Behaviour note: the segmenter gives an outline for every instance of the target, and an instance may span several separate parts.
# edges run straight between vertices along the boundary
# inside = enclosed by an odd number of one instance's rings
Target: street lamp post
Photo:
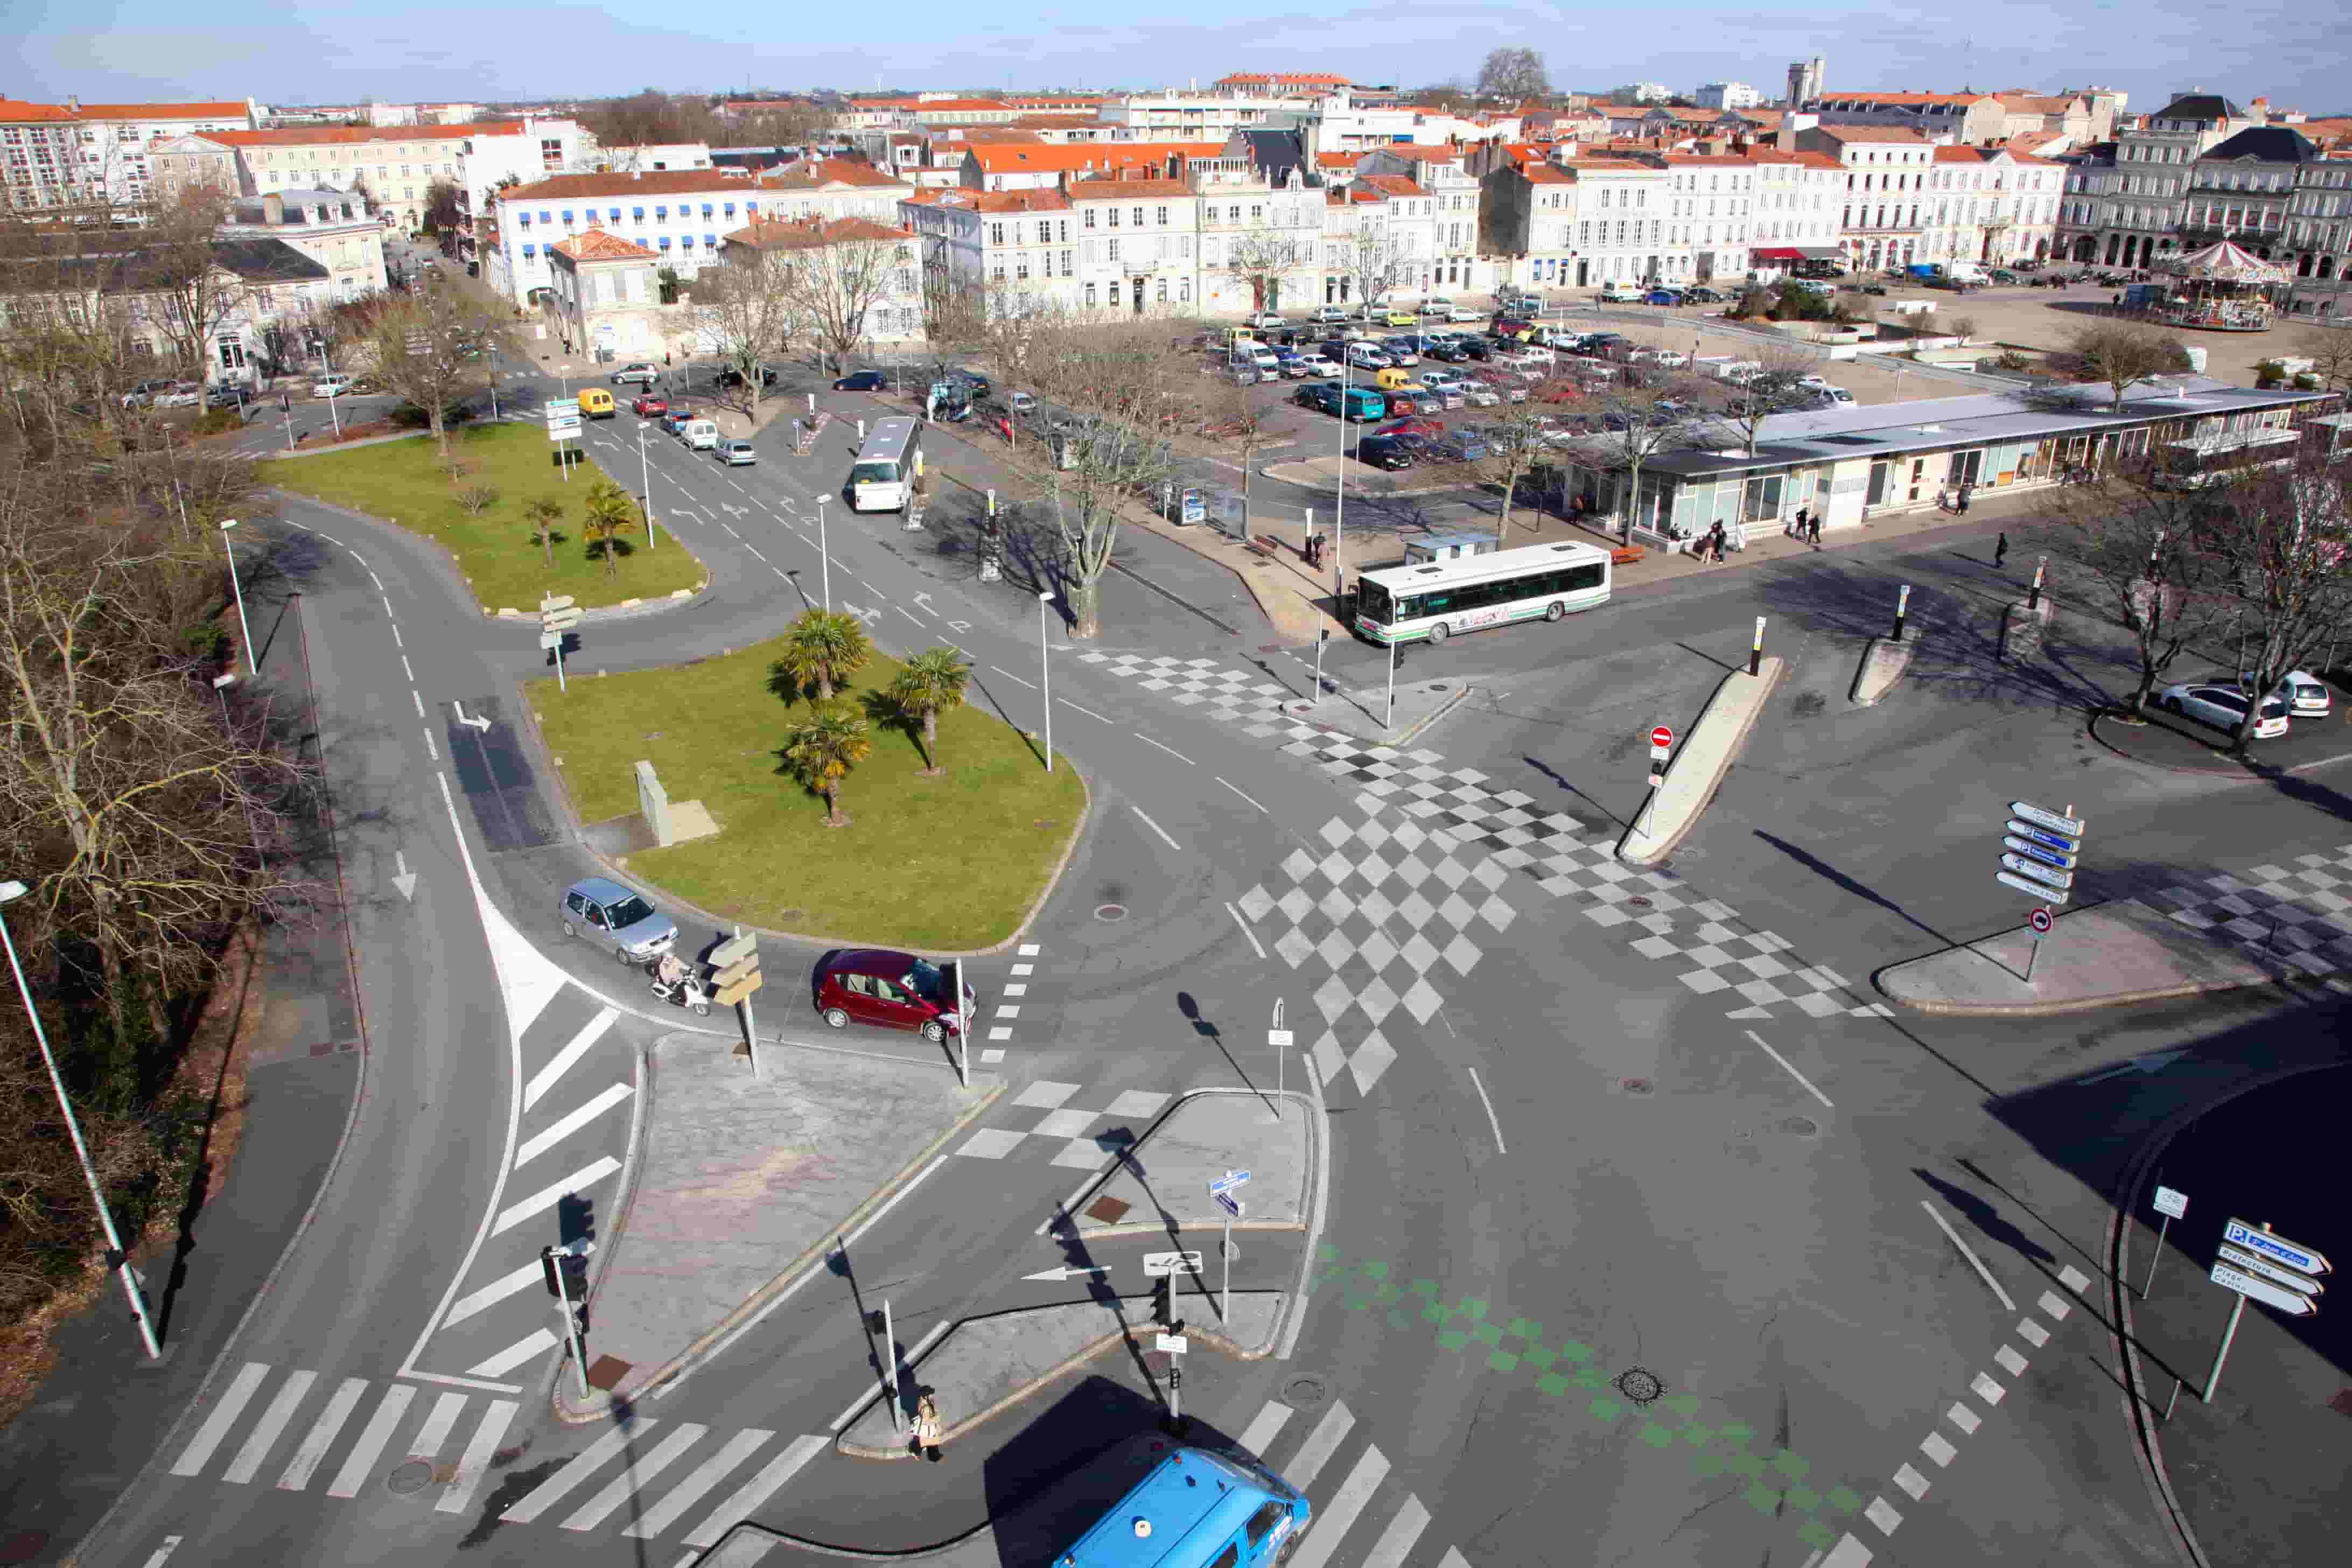
[[[829,551],[826,544],[825,509],[830,497],[820,493],[817,499],[824,604],[825,610],[830,611],[829,566]]]
[[[646,426],[641,420],[638,426],[642,479],[648,536],[648,549],[649,554],[655,548],[656,525],[654,510],[651,503],[649,460],[645,443]]]
[[[212,683],[219,700],[226,731],[234,736],[234,722],[226,700],[226,690],[237,679],[234,674],[224,674],[215,679]],[[257,825],[254,817],[250,801],[240,789],[240,805],[248,826],[248,832],[258,863],[264,853]]]
[[[228,562],[229,573],[238,611],[242,641],[241,652],[248,673],[257,673],[251,634],[228,531],[238,526],[237,519],[224,520],[219,524]]]
[[[1044,732],[1046,772],[1053,772],[1053,753],[1051,739],[1051,715],[1049,640],[1050,616],[1048,608],[1055,595],[1050,589],[1038,593],[1041,613],[1041,689],[1043,692],[1045,711]]]
[[[149,1357],[159,1358],[162,1352],[145,1302],[117,1231],[98,1175],[84,1140],[4,917],[0,915],[0,945],[5,945],[9,964],[38,1045],[70,1137],[97,1209],[112,1268],[118,1273]],[[0,883],[0,906],[15,900],[28,891],[25,883],[13,880]]]

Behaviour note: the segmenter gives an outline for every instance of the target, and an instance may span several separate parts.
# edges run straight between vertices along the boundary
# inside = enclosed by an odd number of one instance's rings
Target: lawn
[[[440,470],[438,451],[429,437],[271,463],[268,477],[276,486],[399,523],[449,548],[484,608],[533,611],[547,593],[573,595],[583,607],[611,605],[631,598],[655,598],[699,585],[707,575],[704,566],[664,528],[649,552],[642,532],[623,542],[613,577],[591,552],[581,528],[586,486],[603,475],[592,461],[575,462],[567,483],[542,427],[525,425],[462,426],[451,432],[451,455],[474,465],[463,482],[493,486],[499,498],[478,517],[467,515],[456,500],[457,485]],[[524,516],[525,504],[541,495],[551,496],[567,507],[551,571]],[[615,479],[635,495],[634,481]]]
[[[768,690],[769,671],[782,646],[776,640],[687,666],[583,679],[564,694],[551,679],[532,682],[527,695],[582,818],[593,824],[638,810],[633,763],[651,760],[671,801],[701,800],[721,828],[716,837],[631,855],[629,871],[704,910],[756,926],[831,939],[934,951],[971,951],[1009,938],[1040,894],[1087,808],[1085,786],[1066,762],[1046,774],[1032,744],[992,713],[969,705],[940,716],[938,731],[944,777],[923,777],[917,738],[890,721],[871,722],[872,752],[839,790],[846,827],[825,826],[824,802],[781,769],[780,749],[806,704],[788,705]],[[855,709],[888,687],[899,665],[877,654],[843,694]]]

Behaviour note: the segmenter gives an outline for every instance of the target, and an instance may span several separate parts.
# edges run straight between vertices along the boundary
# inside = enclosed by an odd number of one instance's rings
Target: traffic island
[[[2137,900],[2126,899],[2057,915],[2037,954],[2032,931],[2021,928],[1884,969],[1873,978],[1878,989],[1895,1004],[1930,1014],[2042,1016],[2076,1012],[2256,986],[2326,972],[2319,959],[2284,946],[2275,953],[2216,942]]]
[[[1140,1358],[1157,1352],[1160,1330],[1153,1319],[1154,1297],[1106,1297],[1100,1300],[1021,1310],[961,1321],[919,1360],[902,1366],[898,1378],[895,1419],[890,1391],[877,1385],[874,1397],[835,1442],[845,1457],[886,1460],[915,1458],[910,1436],[917,1401],[928,1390],[940,1415],[942,1444],[956,1444],[991,1420],[1030,1400],[1108,1352]],[[1229,1320],[1217,1323],[1213,1312],[1191,1311],[1183,1333],[1189,1351],[1209,1350],[1240,1360],[1257,1360],[1271,1352],[1288,1296],[1283,1291],[1234,1292]]]
[[[1210,1188],[1234,1173],[1247,1173],[1249,1180],[1231,1189],[1244,1212],[1232,1221],[1234,1229],[1299,1229],[1306,1225],[1316,1139],[1324,1133],[1307,1102],[1298,1096],[1219,1089],[1195,1091],[1174,1103],[1135,1143],[1108,1150],[1109,1168],[1080,1188],[1040,1234],[1066,1231],[1084,1239],[1154,1233],[1174,1236],[1188,1228],[1219,1229],[1229,1216]]]
[[[1865,647],[1849,699],[1855,706],[1867,707],[1876,705],[1902,679],[1920,643],[1916,634],[1900,642],[1884,637],[1873,637]]]
[[[1674,757],[1663,781],[1618,843],[1617,857],[1625,865],[1646,868],[1665,859],[1697,824],[1786,671],[1786,662],[1778,657],[1763,657],[1754,676],[1739,669],[1726,675]]]
[[[556,1413],[568,1422],[594,1421],[691,1369],[761,1310],[819,1273],[838,1236],[911,1184],[1004,1089],[983,1076],[966,1090],[944,1066],[927,1070],[843,1054],[762,1045],[761,1077],[720,1037],[679,1032],[657,1043],[648,1074],[642,1148],[625,1205],[606,1227],[604,1267],[590,1305],[591,1396],[582,1400],[571,1376],[557,1380]]]
[[[1387,685],[1332,689],[1318,700],[1297,700],[1283,704],[1286,713],[1332,732],[1348,735],[1374,745],[1403,750],[1475,695],[1476,687],[1455,680],[1400,680],[1395,689],[1392,710]]]

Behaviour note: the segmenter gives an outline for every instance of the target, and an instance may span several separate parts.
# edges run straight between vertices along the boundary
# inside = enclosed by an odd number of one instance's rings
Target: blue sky
[[[1543,52],[1557,85],[1601,89],[1641,79],[1686,90],[1707,79],[1741,79],[1776,95],[1790,59],[1822,53],[1832,88],[1942,89],[2105,85],[2128,89],[2133,108],[2158,107],[2170,91],[2194,87],[2312,110],[2352,110],[2352,79],[2337,8],[2308,0],[2241,0],[2221,10],[2179,0],[1925,1],[1895,9],[1770,0],[1710,11],[1705,0],[1665,16],[1618,4],[1515,5],[1450,0],[1310,14],[1220,0],[1190,0],[1181,24],[1124,21],[1114,6],[974,7],[964,0],[901,0],[886,27],[858,6],[388,5],[383,0],[299,0],[275,5],[197,6],[185,0],[7,0],[18,60],[0,82],[0,97],[105,101],[257,97],[268,103],[333,102],[362,99],[459,100],[745,87],[1002,86],[1171,85],[1240,69],[1333,69],[1367,81],[1427,82],[1473,75],[1489,47],[1525,45]]]

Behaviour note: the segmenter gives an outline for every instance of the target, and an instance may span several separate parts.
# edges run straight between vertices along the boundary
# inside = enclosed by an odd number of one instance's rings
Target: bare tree
[[[230,196],[215,185],[186,186],[156,210],[140,235],[140,268],[144,315],[165,344],[183,379],[202,379],[214,335],[246,301],[245,280],[222,264],[216,247],[216,231],[230,211]]]
[[[1267,310],[1269,295],[1286,278],[1314,264],[1313,238],[1297,232],[1261,223],[1223,239],[1223,270],[1247,282],[1253,290],[1252,311]]]
[[[2352,473],[2327,459],[2322,442],[2308,440],[2294,467],[2221,489],[2215,493],[2227,520],[2207,532],[2222,557],[2225,573],[2252,634],[2242,671],[2252,700],[2233,738],[2233,754],[2247,755],[2255,717],[2288,675],[2352,627]]]
[[[2120,411],[2129,387],[2161,374],[2186,373],[2191,367],[2180,342],[2146,325],[2111,321],[2091,323],[2074,331],[2059,363],[2077,379],[2105,384],[2111,391],[2110,412]]]
[[[847,361],[874,329],[873,313],[888,300],[916,300],[919,291],[913,237],[864,219],[852,218],[761,227],[761,245],[772,252],[797,331],[807,332],[821,353],[829,356],[835,372],[847,369]]]
[[[1517,399],[1507,396],[1482,429],[1489,454],[1475,466],[1481,479],[1500,489],[1502,503],[1499,534],[1507,534],[1520,484],[1535,468],[1548,461],[1554,441],[1563,433],[1551,395],[1563,389],[1561,383],[1548,379]]]
[[[1402,285],[1412,273],[1415,265],[1403,239],[1383,223],[1373,222],[1360,216],[1339,235],[1327,237],[1325,243],[1331,265],[1349,282],[1358,303],[1367,305]]]
[[[2053,556],[2086,598],[2099,604],[2134,635],[2140,669],[2126,708],[2135,716],[2143,712],[2153,690],[2184,649],[2219,629],[2238,605],[2230,592],[2226,560],[2210,546],[2229,527],[2229,499],[2218,491],[2164,488],[2152,468],[2145,466],[2058,489],[2050,504],[2051,521],[2032,533],[2033,542]]]
[[[2297,339],[2296,345],[2302,356],[2311,360],[2314,374],[2324,386],[2337,390],[2352,389],[2352,329],[2315,327],[2305,330]]]
[[[460,188],[448,178],[437,177],[429,183],[420,224],[425,233],[436,238],[445,255],[456,255],[457,237],[468,225],[462,204]]]
[[[789,338],[793,312],[779,274],[765,253],[752,250],[717,267],[706,266],[691,285],[691,297],[697,322],[703,335],[715,343],[721,359],[740,376],[751,409],[755,410],[763,385],[762,364],[769,355],[782,353]]]
[[[946,240],[934,238],[921,242],[929,247],[919,268],[920,299],[926,345],[935,363],[943,368],[956,353],[979,349],[987,337],[990,298],[975,279],[958,274],[949,263]]]
[[[452,406],[482,385],[490,357],[475,347],[483,331],[483,320],[463,291],[446,287],[423,290],[389,304],[377,315],[362,353],[372,358],[374,374],[386,388],[424,410],[441,456],[448,455],[446,416]]]
[[[1769,345],[1757,354],[1758,368],[1742,380],[1718,417],[1730,425],[1738,435],[1749,457],[1754,458],[1762,423],[1772,416],[1798,407],[1803,377],[1813,373],[1814,358],[1793,346]]]
[[[1641,517],[1643,468],[1650,458],[1689,439],[1688,409],[1684,399],[1674,395],[1681,389],[1678,383],[1664,377],[1634,384],[1613,384],[1601,389],[1593,401],[1601,427],[1594,431],[1588,444],[1594,450],[1606,453],[1612,465],[1622,466],[1624,475],[1618,514],[1623,537],[1630,541],[1636,521],[1656,526],[1659,519]]]
[[[1528,47],[1499,47],[1490,51],[1482,63],[1475,89],[1481,97],[1503,99],[1515,101],[1548,96],[1552,91],[1541,53]]]

